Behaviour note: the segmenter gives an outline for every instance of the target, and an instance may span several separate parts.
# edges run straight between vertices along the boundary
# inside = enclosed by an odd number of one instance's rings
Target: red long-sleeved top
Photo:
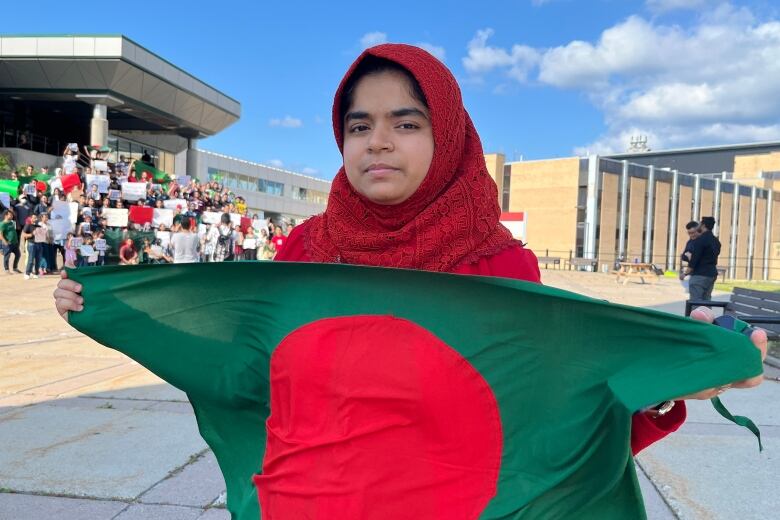
[[[537,258],[532,251],[517,245],[506,249],[492,256],[480,258],[477,262],[457,265],[452,272],[458,274],[505,277],[538,283],[542,283]],[[635,454],[679,428],[686,419],[686,410],[684,401],[678,401],[674,407],[668,414],[654,419],[644,413],[635,413],[632,418],[631,441],[632,452]],[[276,256],[275,260],[282,261],[311,262],[310,258],[304,247],[304,242],[307,226],[305,222],[293,230],[285,242],[284,247]]]

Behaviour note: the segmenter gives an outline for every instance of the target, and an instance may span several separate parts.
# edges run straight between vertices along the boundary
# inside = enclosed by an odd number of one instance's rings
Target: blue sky
[[[576,153],[624,151],[632,135],[645,134],[652,149],[780,139],[780,6],[769,0],[727,2],[716,0],[542,0],[433,2],[396,0],[392,2],[254,1],[187,2],[135,0],[131,2],[81,2],[72,5],[49,1],[15,2],[3,6],[4,34],[89,34],[122,33],[242,103],[242,118],[223,132],[200,142],[201,148],[331,179],[342,162],[329,125],[332,96],[343,73],[366,44],[388,41],[423,45],[440,55],[459,80],[468,109],[480,133],[485,151],[505,152],[508,160],[570,156]]]

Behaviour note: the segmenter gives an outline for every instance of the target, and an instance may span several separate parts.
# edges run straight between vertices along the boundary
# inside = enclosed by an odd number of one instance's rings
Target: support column
[[[620,191],[621,196],[619,220],[618,257],[628,261],[626,257],[626,232],[627,222],[628,192],[629,162],[626,160],[622,160],[622,167]]]
[[[93,115],[91,120],[90,135],[90,144],[94,146],[104,146],[107,144],[108,134],[107,106],[103,104],[93,104]]]
[[[757,202],[757,187],[752,185],[751,190],[749,225],[748,247],[747,254],[747,276],[748,280],[752,280],[755,254],[754,252],[755,244],[756,220]]]
[[[714,199],[713,204],[713,215],[716,220],[716,224],[713,230],[712,229],[714,235],[719,236],[718,230],[720,225],[719,223],[722,218],[721,211],[721,199],[722,183],[720,179],[715,179]]]
[[[729,254],[729,278],[734,279],[736,276],[736,258],[738,229],[739,211],[740,195],[740,185],[737,183],[733,183],[733,196],[731,222],[731,232]]]
[[[650,165],[648,169],[647,200],[645,209],[646,213],[645,226],[645,236],[643,256],[643,260],[646,264],[652,262],[652,246],[653,228],[655,209],[655,167]]]
[[[600,185],[601,173],[599,168],[600,160],[599,156],[595,155],[591,155],[588,160],[587,196],[586,203],[585,230],[583,258],[597,258],[596,247],[596,232],[599,220],[598,207],[598,197]]]
[[[763,272],[762,274],[765,281],[769,279],[769,269],[772,232],[772,212],[774,191],[770,189],[766,191],[767,197],[767,204],[766,215],[764,249],[763,253],[764,261]]]
[[[668,242],[667,249],[667,270],[676,270],[676,253],[677,231],[677,218],[679,202],[679,172],[676,170],[672,170],[672,189],[669,222]]]
[[[693,219],[699,221],[700,221],[702,215],[700,214],[701,208],[700,209],[701,193],[701,179],[698,174],[694,176],[693,199]]]
[[[199,176],[199,155],[197,151],[197,139],[193,138],[188,138],[188,147],[186,153],[186,175],[190,176],[193,179],[197,179],[201,181],[206,181],[208,178],[200,179]]]

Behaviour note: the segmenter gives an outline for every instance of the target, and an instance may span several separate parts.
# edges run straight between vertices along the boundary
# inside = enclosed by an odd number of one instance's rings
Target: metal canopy
[[[18,100],[31,101],[100,103],[109,106],[109,125],[112,131],[175,135],[187,138],[207,137],[224,129],[240,117],[240,104],[236,101],[121,35],[106,36],[0,36],[0,96]]]

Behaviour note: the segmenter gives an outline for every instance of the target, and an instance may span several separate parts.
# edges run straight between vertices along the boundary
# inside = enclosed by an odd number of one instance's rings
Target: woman
[[[349,69],[337,92],[333,108],[334,133],[345,164],[334,178],[326,211],[296,226],[275,258],[282,261],[345,263],[514,278],[539,283],[540,275],[536,256],[513,237],[499,222],[498,190],[487,172],[480,140],[464,107],[456,80],[443,64],[423,50],[405,45],[385,44],[366,50]],[[686,416],[683,402],[668,402],[654,410],[634,414],[631,441],[634,453],[678,428]],[[78,284],[62,279],[55,294],[59,313],[66,319],[68,311],[83,309]],[[691,397],[708,398],[719,391],[713,389]],[[754,378],[734,386],[754,386],[761,381]]]

